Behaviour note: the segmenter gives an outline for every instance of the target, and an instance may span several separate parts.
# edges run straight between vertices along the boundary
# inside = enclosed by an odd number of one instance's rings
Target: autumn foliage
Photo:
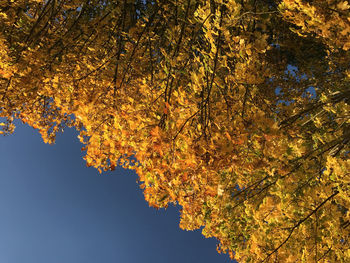
[[[204,236],[218,238],[218,250],[242,262],[350,262],[350,45],[350,3],[342,0],[138,0],[0,0],[0,112],[2,133],[7,134],[14,130],[13,119],[19,119],[38,130],[45,142],[54,143],[55,135],[66,127],[75,127],[80,133],[79,138],[84,146],[86,164],[102,170],[112,170],[118,165],[136,170],[146,199],[151,206],[162,208],[173,202],[182,206],[180,227],[189,230],[201,228]]]

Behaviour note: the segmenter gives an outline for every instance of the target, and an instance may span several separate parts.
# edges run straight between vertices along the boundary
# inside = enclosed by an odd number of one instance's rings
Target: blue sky
[[[83,154],[80,150],[82,146],[78,141],[76,132],[68,129],[58,137],[55,145],[47,145],[43,143],[38,132],[24,125],[18,125],[14,135],[0,138],[0,263],[93,263],[97,262],[110,263],[164,263],[179,262],[183,263],[202,262],[221,263],[230,262],[228,255],[221,255],[216,252],[216,240],[204,238],[199,231],[191,232],[182,230],[178,227],[179,221],[178,208],[170,207],[166,210],[157,210],[148,206],[136,181],[137,177],[133,172],[117,169],[113,172],[100,174],[93,168],[87,168],[82,158]]]

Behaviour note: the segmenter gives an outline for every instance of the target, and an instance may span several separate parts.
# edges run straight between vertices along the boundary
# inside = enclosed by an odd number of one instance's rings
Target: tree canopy
[[[41,132],[44,142],[54,143],[55,135],[66,127],[74,127],[80,132],[79,139],[84,145],[86,164],[101,170],[113,170],[117,165],[136,170],[148,204],[158,208],[174,203],[181,205],[180,227],[187,230],[201,229],[204,236],[218,238],[218,252],[224,252],[240,262],[350,262],[350,155],[350,3],[340,0],[122,0],[0,0],[0,100],[1,134],[14,132],[13,119],[19,119]]]

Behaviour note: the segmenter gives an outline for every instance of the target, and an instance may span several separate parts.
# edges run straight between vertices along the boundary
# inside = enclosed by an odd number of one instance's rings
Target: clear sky
[[[58,137],[55,145],[47,145],[43,143],[38,132],[24,125],[18,125],[13,136],[0,137],[0,263],[134,263],[207,263],[219,263],[232,262],[227,255],[221,255],[216,252],[216,240],[204,238],[199,231],[192,232],[180,230],[178,208],[170,207],[166,210],[158,210],[149,207],[143,197],[142,191],[136,183],[136,175],[132,172],[120,169],[100,175],[94,168],[87,168],[82,158],[81,145],[78,140],[76,132],[68,129]]]

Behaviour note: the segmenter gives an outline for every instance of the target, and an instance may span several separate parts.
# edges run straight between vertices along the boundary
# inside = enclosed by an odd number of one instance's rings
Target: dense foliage
[[[45,142],[53,143],[56,133],[71,125],[79,130],[87,165],[103,170],[112,170],[118,165],[136,170],[146,199],[152,207],[166,207],[170,202],[182,206],[180,227],[189,230],[203,228],[203,235],[219,239],[218,249],[241,262],[350,262],[349,230],[350,220],[350,112],[350,4],[342,0],[107,0],[0,0],[0,112],[2,133],[7,134],[14,130],[13,119],[19,119],[40,131]]]

